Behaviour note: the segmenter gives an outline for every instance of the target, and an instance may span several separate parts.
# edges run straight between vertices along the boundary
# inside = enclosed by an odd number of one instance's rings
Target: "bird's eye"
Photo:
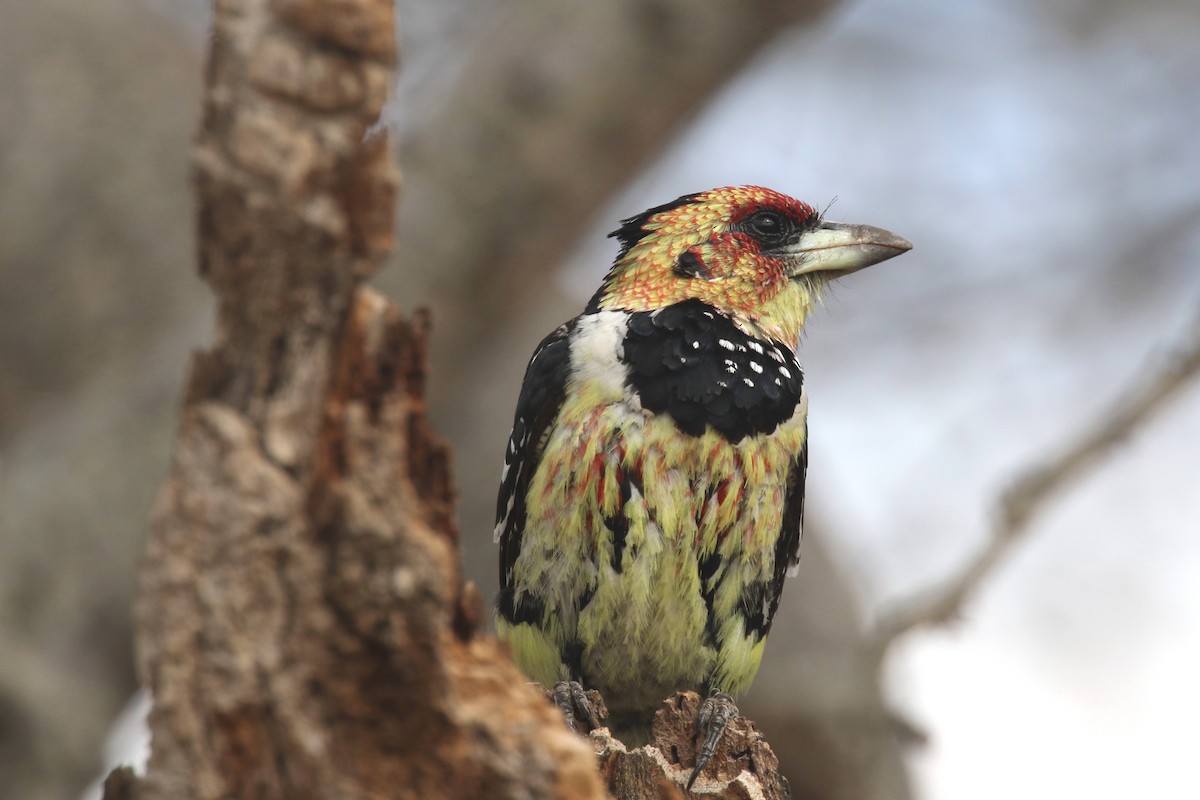
[[[746,218],[743,224],[746,230],[760,240],[768,244],[780,242],[785,238],[789,230],[788,220],[782,215],[773,211],[759,211]]]

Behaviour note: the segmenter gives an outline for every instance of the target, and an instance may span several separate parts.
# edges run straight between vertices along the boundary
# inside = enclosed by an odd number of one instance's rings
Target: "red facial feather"
[[[623,227],[614,234],[623,243],[622,251],[595,300],[599,307],[636,311],[653,310],[691,299],[701,300],[726,313],[748,320],[758,320],[764,308],[789,285],[786,260],[767,251],[759,238],[740,225],[753,214],[768,210],[789,218],[798,227],[810,227],[820,217],[812,206],[773,190],[756,186],[724,187],[684,197],[624,221]],[[781,340],[790,342],[799,336],[798,318],[775,333]]]

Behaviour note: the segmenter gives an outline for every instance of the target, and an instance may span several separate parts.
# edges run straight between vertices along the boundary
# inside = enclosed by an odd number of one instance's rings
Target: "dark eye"
[[[748,217],[744,220],[743,225],[746,231],[765,243],[772,244],[782,241],[790,231],[790,222],[783,215],[773,211],[758,211]]]

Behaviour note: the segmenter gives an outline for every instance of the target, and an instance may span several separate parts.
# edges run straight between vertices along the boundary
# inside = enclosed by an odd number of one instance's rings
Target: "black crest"
[[[631,314],[623,348],[623,359],[629,367],[628,381],[646,410],[668,414],[682,432],[699,437],[709,425],[735,443],[749,435],[769,433],[792,416],[802,395],[802,369],[789,348],[775,341],[755,339],[739,330],[730,318],[701,301],[691,300],[658,310]]]
[[[664,204],[649,209],[635,216],[622,220],[620,228],[610,233],[608,237],[618,239],[621,247],[617,256],[618,260],[626,255],[632,247],[646,235],[645,224],[654,216],[660,213],[672,210],[693,202],[699,197],[701,193],[691,193]]]

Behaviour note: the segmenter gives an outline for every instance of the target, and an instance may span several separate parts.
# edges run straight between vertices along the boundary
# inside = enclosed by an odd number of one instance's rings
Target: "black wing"
[[[807,435],[806,441],[798,456],[793,460],[788,478],[788,486],[780,534],[776,546],[773,572],[768,579],[747,584],[743,590],[741,604],[746,633],[755,633],[760,639],[768,633],[779,604],[785,578],[799,565],[799,550],[802,536],[806,473],[807,467]]]
[[[773,577],[774,597],[772,601],[771,614],[775,611],[784,578],[789,574],[794,574],[799,565],[800,557],[799,551],[802,537],[805,496],[805,486],[808,458],[807,428],[804,444],[797,458],[793,461],[789,478],[788,493],[786,497],[782,528],[775,555],[775,572]]]
[[[526,521],[526,496],[531,478],[539,463],[552,425],[563,403],[570,361],[570,347],[569,336],[578,320],[572,320],[557,329],[540,343],[528,365],[518,400],[514,421],[505,456],[505,462],[497,504],[495,539],[500,543],[500,611],[511,619],[514,615],[511,582],[512,571],[521,547],[521,540]]]

